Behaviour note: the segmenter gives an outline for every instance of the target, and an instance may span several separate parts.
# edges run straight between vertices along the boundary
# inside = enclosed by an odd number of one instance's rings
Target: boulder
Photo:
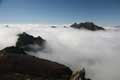
[[[33,50],[33,51],[35,50],[31,47],[33,46],[36,45],[40,48],[38,49],[41,50],[44,48],[45,44],[45,40],[40,37],[41,36],[36,37],[32,37],[34,36],[28,34],[24,32],[22,34],[18,34],[19,37],[16,43],[16,47],[24,49],[25,51],[29,51]]]
[[[98,26],[91,22],[84,22],[86,23],[81,23],[79,24],[75,23],[70,26],[70,27],[78,29],[85,29],[93,31],[102,30],[106,30],[102,27]]]

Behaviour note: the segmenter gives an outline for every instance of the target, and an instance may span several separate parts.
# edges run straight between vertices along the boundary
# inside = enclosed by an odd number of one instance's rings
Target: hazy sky
[[[51,24],[67,24],[75,22],[92,21],[96,22],[97,24],[104,25],[120,25],[120,0],[0,0],[0,23],[34,23]]]

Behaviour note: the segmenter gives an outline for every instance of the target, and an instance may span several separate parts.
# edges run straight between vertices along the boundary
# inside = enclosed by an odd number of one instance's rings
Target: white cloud
[[[110,29],[106,31],[98,31],[94,32],[90,31],[73,29],[69,28],[53,28],[47,27],[45,28],[34,25],[12,25],[16,27],[5,28],[7,27],[0,27],[0,49],[11,45],[15,45],[17,38],[16,34],[20,33],[21,32],[26,32],[34,36],[40,36],[46,40],[47,40],[47,45],[46,43],[47,49],[45,50],[49,50],[45,53],[46,52],[38,52],[34,54],[35,56],[48,59],[54,61],[64,64],[68,66],[72,69],[80,69],[81,67],[85,67],[87,70],[87,76],[93,79],[94,80],[119,80],[120,78],[120,74],[119,70],[120,64],[120,53],[119,55],[120,51],[120,30],[112,29]]]

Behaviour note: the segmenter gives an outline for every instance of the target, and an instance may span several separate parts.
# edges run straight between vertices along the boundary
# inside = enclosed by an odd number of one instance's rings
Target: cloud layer
[[[105,31],[95,31],[95,32],[84,30],[80,30],[69,28],[53,28],[47,27],[45,28],[37,26],[31,25],[33,26],[29,26],[23,25],[25,26],[16,26],[7,28],[3,26],[0,27],[0,49],[2,49],[8,46],[10,46],[15,45],[15,41],[16,43],[18,37],[15,35],[22,32],[26,32],[34,36],[40,36],[46,40],[47,40],[46,49],[45,51],[41,52],[38,51],[37,53],[29,52],[29,54],[31,54],[37,57],[44,58],[54,61],[64,64],[68,66],[72,69],[74,70],[78,70],[83,67],[85,67],[87,72],[87,77],[91,78],[94,80],[119,80],[120,78],[120,74],[119,69],[120,65],[119,60],[120,62],[120,41],[119,43],[120,39],[119,33],[120,35],[120,30],[118,29],[109,29]]]

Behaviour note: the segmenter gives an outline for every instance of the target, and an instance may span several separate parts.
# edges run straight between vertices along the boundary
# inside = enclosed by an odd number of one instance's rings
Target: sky
[[[120,22],[120,0],[0,0],[0,24],[37,24],[71,24],[75,22],[82,22],[89,21],[97,23],[97,24],[106,26],[109,25],[120,25],[119,20]]]

